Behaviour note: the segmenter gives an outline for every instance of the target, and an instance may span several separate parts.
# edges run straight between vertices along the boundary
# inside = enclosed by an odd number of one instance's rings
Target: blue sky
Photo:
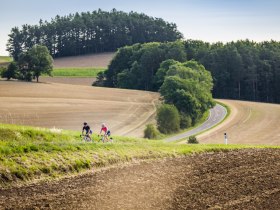
[[[225,42],[235,40],[248,38],[252,40],[259,41],[274,39],[280,41],[280,6],[280,0],[172,0],[143,0],[139,1],[133,0],[49,0],[45,1],[39,0],[10,0],[1,2],[1,9],[0,18],[1,22],[0,35],[0,55],[7,55],[6,46],[8,35],[12,27],[24,24],[37,24],[40,19],[49,20],[56,15],[66,15],[70,13],[95,10],[99,8],[103,10],[109,11],[114,8],[127,12],[131,11],[142,12],[150,16],[160,17],[166,20],[177,24],[179,31],[181,31],[186,39],[198,39],[211,42],[221,41]]]

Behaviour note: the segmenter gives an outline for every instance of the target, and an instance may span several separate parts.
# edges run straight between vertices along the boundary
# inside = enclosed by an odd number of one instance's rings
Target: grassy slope
[[[35,179],[46,179],[63,176],[74,173],[93,168],[102,167],[116,163],[126,162],[137,159],[149,159],[167,157],[173,157],[200,152],[223,151],[234,149],[248,148],[254,146],[230,145],[180,145],[172,143],[166,143],[159,141],[120,137],[114,137],[114,143],[82,143],[78,132],[65,131],[59,132],[43,129],[11,125],[0,125],[0,186],[5,186],[20,181],[31,181]]]
[[[96,77],[98,73],[104,71],[105,69],[106,68],[84,67],[79,67],[75,68],[55,68],[52,73],[53,76],[58,77],[92,77]]]

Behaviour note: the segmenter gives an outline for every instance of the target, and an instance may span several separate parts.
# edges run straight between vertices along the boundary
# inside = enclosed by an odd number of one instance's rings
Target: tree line
[[[53,69],[53,60],[46,46],[36,45],[30,49],[25,52],[22,52],[19,56],[19,57],[18,61],[13,61],[6,67],[2,67],[0,70],[0,76],[3,78],[7,78],[7,80],[14,79],[16,79],[26,81],[32,81],[32,79],[36,79],[38,83],[39,81],[39,77],[43,74],[47,74],[51,76],[51,73]]]
[[[197,40],[187,40],[165,43],[159,43],[137,44],[120,48],[109,66],[107,71],[99,77],[101,81],[96,82],[105,86],[155,91],[159,90],[163,82],[164,78],[160,71],[160,64],[167,59],[172,59],[182,62],[194,60],[203,65],[211,74],[213,78],[213,96],[217,98],[223,98],[275,103],[280,103],[280,42],[275,41],[255,42],[247,40],[241,40],[224,44],[220,42],[212,44]]]
[[[245,40],[227,43],[225,44],[219,43],[210,44],[206,42],[189,40],[184,42],[188,61],[192,59],[196,60],[205,66],[205,68],[211,71],[214,81],[213,96],[217,98],[224,98],[255,101],[263,102],[280,103],[280,42],[274,41],[267,41],[258,43],[253,41]]]
[[[16,62],[21,52],[27,51],[37,44],[46,46],[53,57],[72,56],[85,54],[116,51],[120,47],[137,43],[143,43],[156,41],[159,42],[174,41],[182,38],[182,34],[177,29],[176,24],[167,22],[160,18],[150,17],[142,13],[131,12],[127,13],[114,9],[109,12],[103,11],[101,9],[91,12],[86,12],[71,14],[64,16],[57,16],[49,21],[40,20],[38,25],[32,25],[24,24],[21,28],[17,27],[12,28],[8,38],[7,49]]]

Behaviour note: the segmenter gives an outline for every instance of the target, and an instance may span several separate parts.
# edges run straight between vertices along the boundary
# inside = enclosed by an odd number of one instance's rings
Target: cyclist
[[[110,131],[105,124],[106,123],[102,123],[100,133],[101,135],[103,131],[104,133],[104,137],[103,142],[104,142],[106,141],[104,140],[109,141],[108,137],[110,137],[111,133]],[[110,138],[111,143],[112,142],[112,138]]]
[[[84,125],[82,129],[82,134],[83,136],[85,131],[85,136],[89,138],[90,140],[91,141],[92,141],[91,137],[92,131],[90,128],[90,126],[86,123],[88,122],[84,122],[83,125]]]

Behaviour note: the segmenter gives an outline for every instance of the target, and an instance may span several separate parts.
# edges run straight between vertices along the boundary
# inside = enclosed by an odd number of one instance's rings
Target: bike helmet
[[[82,123],[85,125],[87,125],[87,122]]]

